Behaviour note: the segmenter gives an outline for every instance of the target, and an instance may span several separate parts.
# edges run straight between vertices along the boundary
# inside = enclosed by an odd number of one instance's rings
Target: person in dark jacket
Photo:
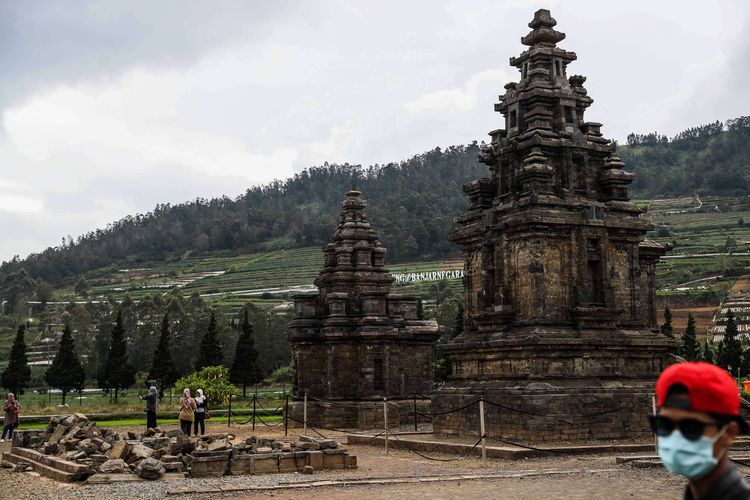
[[[158,391],[155,386],[151,386],[146,397],[147,398],[140,398],[146,400],[146,407],[147,427],[152,429],[157,427],[157,420],[156,416],[157,410],[159,406],[158,395]]]
[[[728,372],[714,365],[702,362],[685,362],[670,366],[661,374],[656,383],[658,413],[651,417],[652,428],[657,436],[658,454],[663,464],[671,472],[685,477],[689,480],[684,495],[685,500],[750,500],[750,486],[732,464],[728,452],[739,432],[748,432],[750,428],[740,414],[740,397],[736,382]]]
[[[205,421],[206,415],[208,411],[208,403],[207,399],[204,395],[202,389],[198,389],[196,399],[195,397],[196,406],[194,424],[194,433],[197,437],[199,428],[200,425],[200,434],[203,435],[205,434]]]
[[[0,442],[4,442],[6,435],[9,440],[12,439],[13,430],[18,426],[19,421],[20,405],[15,398],[13,393],[9,393],[3,406],[4,416],[4,427],[0,438]]]

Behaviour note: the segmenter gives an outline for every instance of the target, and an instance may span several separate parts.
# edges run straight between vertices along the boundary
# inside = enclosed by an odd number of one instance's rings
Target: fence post
[[[287,393],[285,396],[284,418],[284,426],[285,436],[289,435],[288,434],[288,428],[289,406],[289,396]]]
[[[255,430],[256,420],[256,395],[253,395],[253,407],[252,426],[252,430]]]
[[[303,435],[307,435],[307,400],[308,396],[306,392],[304,393],[303,412]]]
[[[232,395],[230,392],[229,397],[229,401],[227,417],[227,425],[229,428],[231,423],[232,405]]]
[[[418,430],[418,419],[417,410],[416,393],[413,393],[414,416],[414,431],[417,432]]]
[[[654,394],[653,393],[651,397],[652,407],[652,414],[656,416],[656,399]],[[654,434],[654,438],[655,450],[658,456],[658,440],[656,434]]]
[[[385,442],[385,450],[387,456],[389,452],[388,445],[388,418],[387,403],[387,399],[385,396],[383,399],[384,420]]]
[[[485,425],[484,400],[481,396],[479,400],[480,424],[481,443],[482,461],[485,462],[486,460],[486,448]]]

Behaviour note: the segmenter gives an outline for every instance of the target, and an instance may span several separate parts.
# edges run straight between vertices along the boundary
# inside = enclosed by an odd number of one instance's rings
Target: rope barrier
[[[575,415],[557,415],[541,414],[518,409],[510,407],[485,399],[484,401],[486,404],[517,413],[541,417],[568,418],[591,418],[604,415],[622,410],[624,407],[619,407],[604,411],[589,414]]]
[[[333,432],[352,433],[351,430],[347,430],[329,427],[325,427],[320,425],[312,425],[308,420],[307,425],[308,427],[312,427]],[[302,420],[297,419],[291,416],[287,416],[289,420],[302,424],[306,423]],[[374,430],[378,430],[380,428],[372,428],[358,431],[359,432],[365,432]]]
[[[445,462],[451,462],[463,459],[470,453],[479,446],[482,440],[481,436],[479,439],[472,447],[467,450],[461,455],[457,457],[449,459],[445,459],[441,458],[431,457],[424,454],[415,449],[411,448],[406,442],[401,440],[395,435],[389,435],[397,441],[406,449],[411,452],[423,458],[434,461]]]
[[[486,436],[487,439],[498,442],[522,448],[537,451],[543,452],[558,453],[569,453],[562,450],[558,450],[547,448],[539,448],[528,445],[526,445],[512,441],[502,439],[496,437]]]

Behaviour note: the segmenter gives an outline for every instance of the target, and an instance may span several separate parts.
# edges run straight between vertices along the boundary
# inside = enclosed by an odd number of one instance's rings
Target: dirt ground
[[[283,490],[176,496],[168,498],[255,498],[259,497],[349,499],[355,496],[365,496],[372,499],[443,498],[590,498],[624,499],[641,498],[677,499],[682,497],[684,481],[660,469],[637,469],[615,465],[615,455],[568,456],[517,460],[490,459],[484,464],[477,458],[465,458],[451,462],[424,459],[405,450],[392,450],[387,456],[381,446],[346,446],[358,459],[359,469],[317,472],[312,476],[299,475],[243,476],[232,478],[232,486],[293,483],[305,480],[353,480],[369,478],[430,478],[464,474],[485,475],[489,474],[534,473],[531,477],[511,477],[475,480],[465,479],[435,482],[404,483],[393,485],[353,485],[307,488],[299,490]],[[134,483],[94,487],[85,485],[62,485],[53,481],[0,469],[0,498],[26,499],[139,498],[164,498],[168,489],[184,487],[181,481],[163,481],[156,483]],[[239,440],[251,436],[283,436],[283,427],[266,428],[261,426],[254,432],[246,425],[234,425],[229,429]],[[211,432],[227,432],[227,425],[212,421],[207,430]],[[433,459],[452,459],[450,455],[425,453]],[[223,479],[206,481],[207,487],[214,487]],[[546,471],[559,471],[557,475],[539,474]],[[3,443],[0,452],[9,449],[8,443]],[[300,430],[290,430],[290,436],[298,435]]]

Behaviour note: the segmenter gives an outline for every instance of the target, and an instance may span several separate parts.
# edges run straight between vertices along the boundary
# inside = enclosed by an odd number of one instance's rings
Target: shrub
[[[223,406],[228,404],[229,396],[237,393],[237,388],[229,382],[229,369],[223,366],[209,366],[203,368],[199,371],[179,379],[175,383],[177,396],[181,398],[181,391],[185,388],[189,388],[194,397],[197,389],[202,389],[209,402],[209,406]]]
[[[270,375],[268,379],[271,383],[282,384],[290,384],[292,381],[292,368],[290,364],[281,366],[277,369]]]

